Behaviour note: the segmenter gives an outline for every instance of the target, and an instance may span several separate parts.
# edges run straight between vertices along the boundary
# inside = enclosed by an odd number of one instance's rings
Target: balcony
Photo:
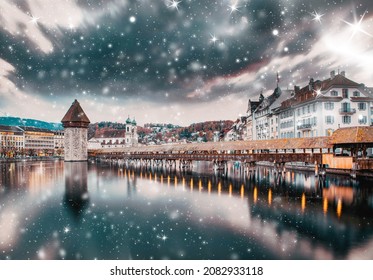
[[[302,125],[298,125],[297,128],[299,130],[311,130],[312,126],[311,124],[300,124]]]
[[[352,108],[340,108],[339,111],[340,114],[351,115],[355,113],[356,113],[356,109]]]

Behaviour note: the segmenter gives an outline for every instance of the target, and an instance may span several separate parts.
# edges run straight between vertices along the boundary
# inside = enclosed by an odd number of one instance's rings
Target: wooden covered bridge
[[[88,156],[100,159],[122,161],[147,165],[176,166],[177,162],[181,168],[189,167],[193,161],[210,161],[214,163],[214,167],[219,169],[226,168],[227,162],[232,161],[239,162],[243,166],[250,169],[258,162],[273,162],[276,170],[284,170],[286,163],[300,162],[314,164],[316,174],[324,173],[325,168],[334,169],[344,169],[353,171],[362,170],[373,171],[373,159],[369,157],[373,146],[373,127],[354,127],[352,128],[344,128],[336,130],[331,137],[294,138],[250,141],[216,142],[144,146],[90,150]]]

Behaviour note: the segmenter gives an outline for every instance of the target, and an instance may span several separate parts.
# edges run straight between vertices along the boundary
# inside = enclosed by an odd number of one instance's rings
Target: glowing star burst
[[[373,37],[373,35],[372,35],[364,30],[362,27],[362,22],[364,17],[367,12],[365,11],[363,15],[361,17],[359,21],[358,22],[355,18],[355,22],[353,23],[348,22],[344,20],[341,20],[345,23],[349,25],[352,29],[352,33],[350,37],[350,40],[352,40],[355,35],[355,34],[359,32],[369,36],[369,37]]]
[[[218,38],[214,35],[210,34],[211,38],[210,40],[214,45],[218,40]]]
[[[178,7],[181,2],[182,1],[169,0],[167,4],[168,9],[169,8],[178,10]]]
[[[230,10],[230,14],[233,14],[231,13],[239,11],[238,8],[239,8],[237,2],[233,3],[235,4],[229,5],[228,6]]]
[[[312,12],[313,18],[312,20],[316,21],[320,23],[321,23],[321,19],[323,15],[324,17],[324,14],[320,14],[315,11],[314,12],[313,14]]]
[[[40,18],[38,17],[32,16],[30,18],[32,19],[29,21],[35,25],[38,25],[38,22]]]

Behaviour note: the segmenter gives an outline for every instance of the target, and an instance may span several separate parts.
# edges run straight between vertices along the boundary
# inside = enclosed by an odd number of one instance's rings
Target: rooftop
[[[90,122],[90,121],[77,100],[75,99],[71,106],[61,121],[64,127],[87,127]]]
[[[12,126],[0,125],[0,131],[7,132],[21,132],[24,131],[20,128],[16,126]]]
[[[53,133],[55,132],[47,129],[45,129],[34,127],[22,126],[20,127],[23,131],[28,132],[40,132],[49,133]]]
[[[358,127],[355,127],[341,128],[335,131],[331,137],[331,143],[334,144],[343,144],[364,143],[373,143],[373,127],[369,126],[362,126]]]
[[[295,93],[293,97],[286,100],[281,104],[281,109],[288,108],[295,105],[304,103],[312,101],[316,99],[337,99],[342,97],[335,97],[325,96],[321,94],[319,95],[316,93],[320,92],[324,92],[334,87],[353,88],[361,88],[364,93],[365,91],[364,86],[353,81],[345,77],[343,72],[343,74],[338,74],[322,81],[318,80],[314,81],[311,79],[308,85],[300,89],[299,88],[295,89]]]

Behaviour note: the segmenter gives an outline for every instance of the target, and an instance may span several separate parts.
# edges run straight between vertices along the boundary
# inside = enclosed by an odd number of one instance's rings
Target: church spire
[[[277,80],[277,86],[276,86],[278,89],[280,80],[279,76],[279,72],[277,70],[276,82]]]

